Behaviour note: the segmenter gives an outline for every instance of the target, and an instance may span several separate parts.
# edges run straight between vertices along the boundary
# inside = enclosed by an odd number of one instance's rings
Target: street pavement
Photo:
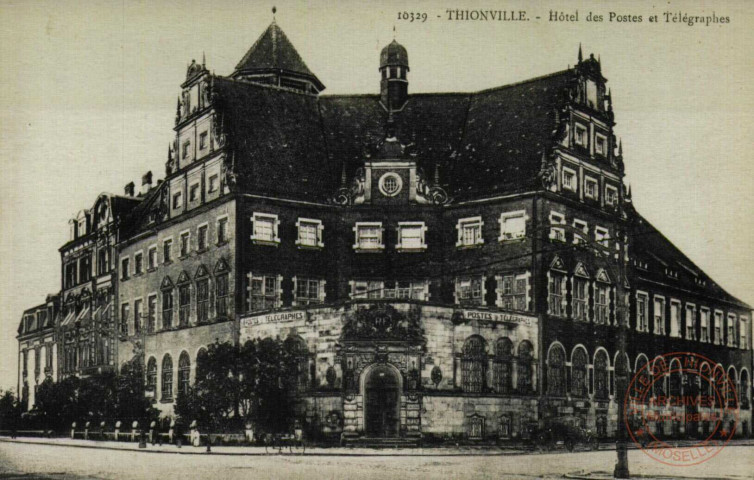
[[[525,454],[510,451],[462,449],[415,449],[413,454],[400,450],[338,449],[307,449],[306,455],[264,454],[262,449],[237,448],[259,455],[243,455],[232,447],[213,447],[213,452],[208,454],[205,447],[184,447],[180,450],[173,446],[150,447],[145,450],[133,449],[133,444],[124,444],[119,448],[103,449],[100,442],[60,440],[53,444],[43,444],[42,440],[17,442],[2,438],[0,442],[0,479],[89,480],[111,479],[120,480],[155,478],[162,480],[182,479],[243,480],[284,479],[316,479],[351,480],[355,478],[416,480],[470,478],[476,479],[501,479],[563,478],[565,474],[596,478],[611,471],[615,462],[615,451],[535,453]],[[694,467],[672,467],[654,461],[638,450],[629,450],[629,457],[632,474],[644,478],[688,478],[750,480],[754,477],[754,446],[730,445],[709,461]]]

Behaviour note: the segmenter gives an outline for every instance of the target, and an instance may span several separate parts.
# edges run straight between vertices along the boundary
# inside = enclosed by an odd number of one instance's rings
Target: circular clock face
[[[379,182],[379,186],[380,190],[385,196],[392,197],[396,195],[401,192],[402,186],[402,180],[400,176],[394,173],[386,173],[380,178]]]

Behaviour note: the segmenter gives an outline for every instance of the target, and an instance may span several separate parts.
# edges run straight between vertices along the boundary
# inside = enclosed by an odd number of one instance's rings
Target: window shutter
[[[322,280],[318,282],[319,286],[318,290],[319,298],[320,302],[325,303],[326,296],[326,292],[325,288],[327,283],[326,280]]]
[[[282,306],[282,279],[283,279],[282,275],[278,275],[276,278],[276,292],[277,294],[276,307],[279,308]]]

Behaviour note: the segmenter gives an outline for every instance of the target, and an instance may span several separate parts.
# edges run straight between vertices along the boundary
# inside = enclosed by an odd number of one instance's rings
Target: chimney
[[[152,185],[152,173],[153,172],[149,171],[147,173],[142,176],[142,184],[140,194],[143,195],[147,193],[150,189]]]
[[[129,182],[125,187],[124,189],[125,193],[126,196],[133,197],[134,195],[135,184],[133,182]]]

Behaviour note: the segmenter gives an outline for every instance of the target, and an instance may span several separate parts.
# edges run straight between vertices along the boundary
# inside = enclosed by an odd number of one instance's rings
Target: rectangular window
[[[129,278],[130,274],[130,265],[129,258],[125,258],[121,260],[121,278],[122,280],[126,280]]]
[[[658,335],[665,335],[665,300],[663,297],[659,297],[655,296],[654,301],[654,308],[653,312],[654,316],[654,333]]]
[[[196,281],[197,296],[197,321],[201,323],[209,321],[209,278],[204,278]]]
[[[172,261],[172,239],[168,239],[163,241],[163,263],[168,263]]]
[[[227,218],[220,218],[217,222],[217,243],[222,244],[228,241],[228,234],[227,230],[228,220]]]
[[[528,274],[523,274],[519,275],[508,275],[497,277],[498,287],[498,303],[500,307],[511,310],[524,311],[528,311]]]
[[[197,234],[197,247],[199,251],[204,251],[207,247],[207,239],[208,225],[203,225],[198,227]]]
[[[475,276],[473,277],[466,277],[456,278],[455,285],[456,303],[460,305],[484,305],[484,276]]]
[[[203,150],[207,147],[207,138],[208,134],[207,131],[205,131],[199,134],[199,147],[202,151]]]
[[[589,295],[588,290],[589,282],[586,278],[574,277],[573,280],[573,317],[575,320],[588,321],[588,299]]]
[[[173,209],[177,209],[182,208],[182,192],[177,192],[173,194]]]
[[[685,324],[686,328],[685,333],[685,338],[688,340],[695,340],[696,320],[695,322],[696,312],[695,306],[691,304],[687,304],[685,310]]]
[[[605,190],[605,202],[609,205],[616,205],[618,200],[618,191],[614,186],[610,185],[606,185]]]
[[[525,211],[521,210],[522,211],[508,212],[501,214],[500,221],[501,232],[499,240],[501,241],[521,239],[526,235],[526,218]]]
[[[550,213],[550,224],[551,226],[549,236],[550,239],[555,241],[564,242],[566,241],[565,234],[565,229],[556,225],[566,225],[565,215],[552,211]]]
[[[484,244],[482,232],[483,223],[481,216],[459,219],[456,228],[458,232],[457,247],[467,247]]]
[[[397,230],[398,236],[398,242],[396,245],[396,249],[401,250],[422,250],[426,249],[425,236],[426,228],[423,222],[399,222]]]
[[[584,193],[586,197],[591,199],[598,200],[599,194],[598,181],[592,177],[584,176]]]
[[[588,237],[588,223],[581,220],[575,219],[573,223],[573,227],[577,230],[583,232],[583,235],[578,233],[574,233],[574,237],[573,244],[583,244]]]
[[[183,146],[182,154],[182,158],[184,159],[188,158],[190,145],[190,141],[185,141],[182,146]]]
[[[352,283],[351,298],[371,298],[376,299],[383,298],[384,283],[381,281],[356,281]]]
[[[574,140],[576,144],[584,147],[588,147],[588,129],[583,125],[576,123],[574,130]]]
[[[156,328],[156,317],[157,299],[156,295],[151,295],[153,296],[148,297],[148,303],[147,326],[147,333],[154,333]]]
[[[141,333],[142,325],[142,313],[143,311],[142,306],[143,302],[140,298],[134,301],[134,333],[137,335]]]
[[[109,269],[109,262],[108,247],[100,248],[98,252],[97,263],[97,267],[98,275],[103,275],[107,273]]]
[[[323,226],[321,220],[303,218],[299,218],[296,224],[298,231],[298,237],[296,241],[297,245],[308,247],[323,247],[324,245],[322,237]]]
[[[249,274],[249,297],[248,299],[249,311],[258,311],[274,309],[280,306],[280,281],[279,277],[268,275],[255,275]]]
[[[722,330],[723,312],[719,311],[715,311],[714,322],[714,344],[722,345],[723,341],[722,336]]]
[[[81,257],[79,270],[80,278],[80,283],[83,283],[89,281],[91,277],[91,257],[87,256],[82,258]]]
[[[670,307],[670,336],[675,337],[681,337],[681,306],[679,301],[675,300],[671,300]]]
[[[422,280],[418,281],[404,280],[400,280],[396,281],[389,281],[385,282],[383,290],[384,298],[409,299],[424,301],[428,300],[428,283]]]
[[[278,219],[277,215],[258,213],[254,213],[252,218],[253,226],[253,231],[252,240],[256,242],[265,243],[279,243],[280,241],[278,234]]]
[[[605,228],[597,226],[595,229],[595,241],[600,244],[604,247],[608,248],[609,246],[610,237],[609,230]]]
[[[641,332],[649,332],[648,323],[648,298],[647,294],[637,292],[637,330]]]
[[[216,314],[218,318],[227,318],[229,311],[229,274],[226,273],[216,276],[215,280],[216,290]]]
[[[737,342],[736,335],[736,314],[728,314],[727,335],[727,346],[736,346]]]
[[[382,239],[382,223],[374,223],[357,223],[354,228],[356,237],[356,241],[354,245],[354,249],[359,250],[380,250],[385,248]]]
[[[143,273],[143,256],[142,252],[139,252],[135,254],[134,259],[134,273],[135,275],[139,275]]]
[[[740,337],[739,348],[744,349],[748,349],[748,341],[747,336],[748,322],[746,317],[741,317],[739,321],[740,321],[740,329],[739,327]]]
[[[120,333],[123,335],[128,335],[129,324],[130,320],[130,306],[127,302],[121,305],[120,326]]]
[[[577,176],[575,171],[567,167],[562,167],[562,185],[564,189],[576,192],[577,188]]]
[[[710,340],[709,336],[710,318],[710,312],[708,308],[702,306],[701,311],[701,324],[700,341],[705,342],[709,342]]]
[[[186,284],[178,287],[179,289],[179,326],[183,327],[189,325],[190,313],[191,296],[190,289],[190,284]]]
[[[564,317],[565,313],[564,297],[565,293],[565,275],[562,273],[554,271],[549,271],[548,290],[548,313],[553,316]]]
[[[322,303],[323,297],[321,289],[324,289],[324,282],[318,279],[304,278],[296,278],[295,283],[296,287],[295,292],[295,299],[296,305],[306,305]]]
[[[600,134],[595,134],[595,152],[600,155],[605,156],[607,155],[607,138]]]
[[[148,270],[152,270],[156,268],[157,260],[157,248],[158,247],[154,246],[148,249]]]
[[[209,177],[208,182],[208,193],[213,193],[218,190],[218,184],[219,186],[218,178],[218,174],[214,174]]]
[[[603,325],[609,325],[609,286],[601,283],[596,283],[595,286],[594,313],[595,323]]]
[[[170,290],[166,290],[162,292],[162,329],[169,329],[172,327],[173,311],[173,293],[172,289]]]
[[[198,183],[191,185],[189,188],[189,200],[190,202],[194,202],[198,200],[199,196],[199,184]]]
[[[190,247],[190,236],[189,232],[185,232],[180,234],[180,256],[185,257],[189,255]]]

